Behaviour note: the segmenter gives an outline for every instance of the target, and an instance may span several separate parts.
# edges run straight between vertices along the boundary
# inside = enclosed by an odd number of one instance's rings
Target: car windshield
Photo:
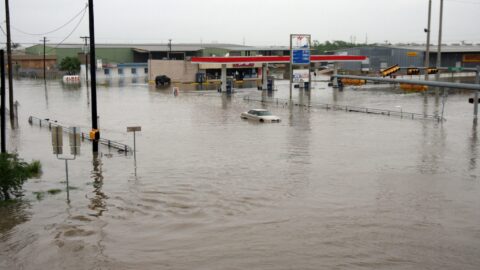
[[[268,116],[272,115],[272,113],[268,111],[257,111],[257,115],[260,116]]]

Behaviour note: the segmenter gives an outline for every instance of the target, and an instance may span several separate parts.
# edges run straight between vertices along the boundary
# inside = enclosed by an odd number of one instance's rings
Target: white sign
[[[295,83],[302,82],[308,82],[309,80],[309,70],[307,69],[297,69],[293,70],[293,82],[297,82]]]
[[[291,37],[291,49],[310,49],[310,40],[311,36],[310,35],[292,34]]]

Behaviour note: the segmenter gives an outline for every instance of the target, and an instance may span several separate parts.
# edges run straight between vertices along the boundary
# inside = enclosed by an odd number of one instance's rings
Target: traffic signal
[[[398,71],[401,68],[397,65],[393,65],[393,66],[387,68],[380,72],[380,74],[384,77],[388,76]]]
[[[408,68],[407,71],[407,75],[416,75],[420,74],[420,70],[417,68]]]
[[[430,74],[434,74],[438,73],[438,69],[434,67],[430,67],[427,69],[427,73]]]
[[[473,104],[475,100],[473,99],[475,98],[469,98],[468,102],[469,100],[469,103]],[[480,105],[480,99],[479,97],[478,102]]]

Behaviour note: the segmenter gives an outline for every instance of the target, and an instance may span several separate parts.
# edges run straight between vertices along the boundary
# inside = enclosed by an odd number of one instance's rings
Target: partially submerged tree
[[[79,73],[81,64],[78,58],[74,57],[66,57],[61,61],[60,66],[60,70],[65,71],[70,75],[74,75]]]
[[[23,183],[28,179],[40,175],[41,171],[41,165],[39,161],[34,161],[30,164],[26,162],[19,158],[17,154],[1,153],[0,156],[0,200],[10,200],[12,195],[16,197],[20,196]]]

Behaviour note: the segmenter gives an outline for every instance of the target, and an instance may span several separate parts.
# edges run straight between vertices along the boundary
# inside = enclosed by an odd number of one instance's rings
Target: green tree
[[[316,51],[316,53],[322,54],[333,51],[342,49],[349,48],[364,46],[367,46],[367,44],[363,44],[353,43],[337,40],[332,41],[332,42],[328,41],[328,40],[321,44],[318,40],[314,40],[313,43],[312,49]]]
[[[65,71],[70,75],[78,74],[80,70],[80,61],[75,57],[66,57],[61,61],[60,66],[60,70]]]
[[[0,156],[0,200],[9,200],[13,194],[17,198],[21,193],[22,185],[27,179],[35,177],[41,174],[41,165],[39,161],[34,161],[30,164],[26,162],[19,158],[17,154],[1,153]]]

